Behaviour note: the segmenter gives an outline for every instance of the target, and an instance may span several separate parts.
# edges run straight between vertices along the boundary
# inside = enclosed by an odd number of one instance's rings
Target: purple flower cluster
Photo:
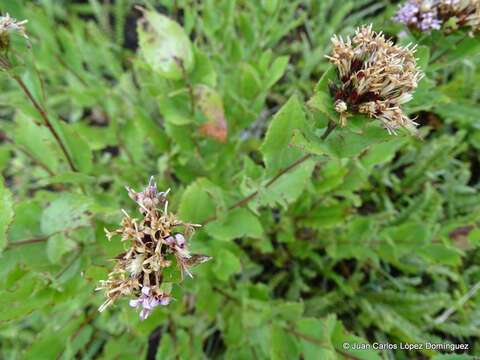
[[[408,26],[409,25],[413,23],[417,23],[418,22],[417,17],[419,10],[414,1],[409,1],[403,5],[399,4],[399,10],[397,10],[396,15],[393,19],[394,22],[399,22],[404,24]]]
[[[422,18],[418,25],[418,26],[424,33],[428,33],[431,29],[435,30],[439,30],[441,27],[441,20],[438,20],[436,13],[432,11],[430,11],[422,14]]]
[[[427,33],[432,30],[440,30],[442,21],[438,19],[436,9],[432,7],[429,1],[419,0],[408,0],[403,6],[399,4],[399,10],[397,10],[396,15],[393,19],[393,21],[402,23],[411,28],[415,27],[421,30],[422,32]]]
[[[142,321],[146,319],[149,315],[151,310],[152,310],[159,305],[163,305],[164,306],[168,305],[171,299],[170,296],[163,296],[159,298],[150,294],[150,288],[145,285],[142,289],[142,294],[139,298],[134,300],[130,300],[129,306],[135,307],[137,312],[141,305],[142,309],[140,313],[140,317]]]

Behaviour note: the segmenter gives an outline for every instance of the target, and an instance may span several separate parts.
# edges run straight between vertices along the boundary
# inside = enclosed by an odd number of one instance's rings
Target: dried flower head
[[[480,0],[443,0],[438,3],[439,12],[444,22],[449,24],[452,30],[465,26],[470,27],[470,36],[473,36],[474,31],[480,31]]]
[[[412,99],[412,90],[416,88],[423,75],[416,65],[416,60],[414,56],[415,47],[409,48],[410,44],[404,47],[394,45],[392,41],[386,40],[382,34],[372,31],[372,24],[357,29],[352,40],[348,37],[346,41],[335,35],[331,39],[333,46],[332,55],[327,57],[331,63],[337,67],[337,76],[341,86],[330,83],[330,90],[335,102],[335,109],[341,116],[342,126],[346,126],[349,112],[363,114],[371,118],[381,120],[383,127],[390,133],[395,133],[395,129],[401,126],[413,134],[417,134],[416,125],[402,110],[401,105]]]
[[[138,310],[141,306],[140,318],[145,321],[152,309],[159,305],[168,305],[171,299],[171,286],[163,280],[163,270],[176,264],[181,272],[181,281],[186,273],[193,278],[189,268],[203,262],[208,261],[212,257],[196,254],[190,254],[185,237],[194,234],[196,224],[186,223],[176,218],[174,214],[168,212],[168,204],[166,197],[169,191],[163,192],[158,192],[152,176],[148,185],[143,191],[138,193],[129,187],[126,188],[130,197],[138,204],[139,210],[143,218],[139,223],[137,218],[130,217],[126,211],[122,210],[125,215],[121,222],[121,228],[111,232],[105,229],[106,234],[109,240],[115,235],[122,235],[121,240],[124,244],[124,252],[111,260],[116,262],[114,269],[109,275],[107,280],[101,281],[97,290],[105,290],[106,300],[99,309],[100,312],[113,303],[119,296],[133,296],[137,298],[130,301],[130,305]],[[158,209],[161,205],[164,209]],[[203,261],[197,261],[200,257]],[[178,231],[183,228],[183,232]]]
[[[480,30],[480,0],[409,0],[404,4],[399,6],[393,21],[403,23],[412,30],[419,29],[423,32],[427,33],[433,30],[440,30],[443,23],[449,25],[444,27],[445,31],[450,31],[465,26],[471,27],[470,36],[475,31]]]
[[[9,33],[17,31],[21,35],[28,39],[28,37],[25,32],[23,25],[28,22],[28,20],[24,20],[17,22],[15,18],[11,18],[7,12],[5,16],[0,16],[0,49],[8,48],[9,42]]]

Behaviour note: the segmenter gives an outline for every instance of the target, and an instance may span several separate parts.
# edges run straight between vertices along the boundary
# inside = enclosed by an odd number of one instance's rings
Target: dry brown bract
[[[110,305],[120,296],[134,296],[139,299],[130,301],[130,305],[138,309],[140,305],[144,307],[140,315],[143,321],[152,309],[158,305],[167,305],[170,301],[170,290],[165,285],[162,278],[162,270],[173,265],[173,259],[180,268],[183,280],[185,272],[193,277],[188,269],[192,264],[192,255],[189,253],[185,239],[188,235],[192,235],[199,225],[186,223],[176,218],[174,214],[168,212],[167,192],[157,192],[156,184],[152,185],[153,177],[145,190],[139,193],[126,186],[129,195],[138,205],[143,218],[140,222],[135,218],[130,217],[126,211],[122,210],[125,215],[121,222],[121,228],[111,232],[105,229],[109,241],[115,235],[121,235],[121,240],[124,244],[125,252],[110,260],[117,262],[114,269],[108,276],[108,280],[102,281],[97,290],[105,289],[105,295],[107,299],[99,309],[100,312]],[[211,259],[205,256],[199,263]],[[162,210],[157,207],[162,206]],[[184,230],[179,232],[179,228]]]
[[[352,40],[348,37],[346,41],[335,35],[331,38],[333,49],[331,56],[327,56],[331,63],[337,67],[337,75],[341,86],[330,84],[330,89],[335,101],[335,110],[340,114],[342,126],[346,126],[349,112],[363,114],[375,119],[381,120],[383,127],[390,133],[396,133],[395,129],[401,126],[408,130],[411,134],[417,135],[416,123],[403,112],[401,105],[412,99],[412,90],[416,88],[423,75],[417,66],[414,54],[416,46],[410,48],[410,44],[403,47],[395,45],[390,40],[386,40],[382,34],[372,31],[372,24],[357,29]]]
[[[469,36],[473,36],[475,31],[480,31],[480,0],[443,0],[438,4],[440,15],[445,23],[452,18],[455,18],[455,22],[454,29],[464,26],[469,26],[470,28]]]

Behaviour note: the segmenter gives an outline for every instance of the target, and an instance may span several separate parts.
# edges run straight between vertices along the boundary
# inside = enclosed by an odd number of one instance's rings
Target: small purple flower
[[[170,244],[173,244],[175,240],[173,236],[170,236],[166,238],[165,241]]]
[[[185,239],[183,235],[181,234],[176,234],[175,237],[177,245],[182,248],[183,247],[185,243]]]
[[[139,298],[134,300],[130,300],[129,306],[135,307],[137,312],[142,305],[142,309],[140,313],[140,317],[143,322],[149,315],[151,310],[152,310],[160,304],[165,306],[169,304],[171,298],[168,296],[162,296],[159,300],[156,296],[150,295],[150,288],[145,285],[142,289],[142,294]]]
[[[423,15],[420,23],[418,25],[419,28],[425,33],[429,32],[431,29],[438,30],[441,28],[441,22],[437,17],[436,13],[432,11],[421,14]]]
[[[408,25],[413,23],[417,23],[417,15],[419,11],[419,9],[413,1],[407,1],[403,6],[399,4],[399,10],[397,10],[396,15],[393,19],[394,22],[399,22],[404,24],[408,26]]]

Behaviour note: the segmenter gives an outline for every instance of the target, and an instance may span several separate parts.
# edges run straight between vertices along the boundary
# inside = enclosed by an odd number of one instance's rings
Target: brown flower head
[[[382,34],[372,31],[372,24],[357,29],[352,40],[348,37],[346,41],[335,35],[331,39],[333,46],[332,55],[327,57],[336,68],[340,86],[330,83],[330,90],[335,102],[335,109],[341,116],[342,126],[347,125],[347,117],[352,113],[363,114],[371,118],[381,120],[383,127],[390,133],[395,133],[395,129],[401,126],[407,129],[410,133],[417,134],[416,123],[403,112],[401,105],[412,99],[412,90],[416,88],[423,74],[416,65],[416,60],[414,56],[415,46],[410,49],[410,45],[403,47],[395,45],[390,40],[386,40]]]
[[[131,188],[126,187],[130,197],[138,204],[140,213],[144,217],[141,221],[128,215],[126,211],[122,210],[125,216],[121,222],[121,228],[111,232],[105,229],[109,241],[115,235],[119,234],[124,245],[125,252],[110,260],[117,262],[107,280],[102,281],[97,290],[105,290],[106,300],[99,309],[100,312],[113,303],[118,297],[127,296],[133,296],[137,298],[130,301],[130,306],[137,308],[143,307],[140,316],[142,320],[146,319],[153,308],[159,305],[168,305],[171,299],[170,293],[171,287],[163,280],[163,271],[175,263],[180,269],[182,282],[185,273],[193,277],[188,268],[209,260],[208,256],[196,254],[190,254],[185,238],[192,234],[199,225],[184,222],[168,211],[168,203],[166,199],[167,192],[158,192],[152,176],[148,185],[143,191],[138,193]],[[164,209],[158,209],[160,205]]]
[[[474,31],[480,31],[480,0],[441,0],[438,4],[440,15],[444,22],[452,23],[454,29],[465,26],[470,27],[470,36],[473,36]],[[449,20],[453,18],[454,19],[453,23]]]

